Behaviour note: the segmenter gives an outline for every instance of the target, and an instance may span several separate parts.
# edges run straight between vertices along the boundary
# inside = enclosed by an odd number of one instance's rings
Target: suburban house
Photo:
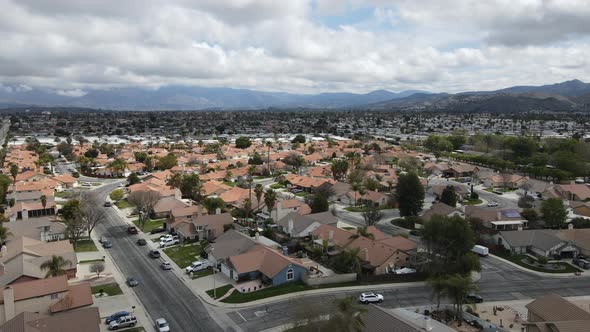
[[[205,240],[212,240],[224,233],[224,226],[233,224],[233,218],[230,213],[219,213],[213,215],[205,214],[197,215],[193,215],[189,221],[183,221],[177,224],[170,225],[172,229],[175,229],[177,233],[182,240],[190,240],[194,239]]]
[[[575,215],[586,217],[590,217],[590,202],[579,201],[575,201],[571,200],[570,202],[569,200],[569,205],[572,211]]]
[[[100,332],[101,321],[98,308],[96,307],[89,307],[87,308],[79,309],[50,316],[29,311],[25,311],[17,315],[13,318],[0,326],[0,331],[45,332],[80,331],[89,332]]]
[[[483,179],[482,180],[485,186],[492,188],[500,187],[505,188],[515,189],[519,188],[522,184],[526,183],[529,179],[528,177],[515,174],[494,174],[490,176]]]
[[[204,196],[214,196],[212,195],[218,196],[227,191],[231,189],[232,187],[225,184],[221,182],[213,180],[209,181],[207,181],[203,183],[202,190]]]
[[[446,204],[441,202],[437,202],[432,205],[431,208],[423,212],[419,217],[424,222],[428,222],[434,215],[449,216],[447,217],[456,216],[464,217],[464,214],[462,210],[457,208],[452,207]]]
[[[174,196],[169,196],[158,199],[160,200],[155,204],[153,208],[154,218],[170,218],[172,210],[179,210],[185,208],[189,206],[189,204]]]
[[[364,332],[426,332],[430,331],[435,332],[456,332],[456,330],[447,326],[440,322],[412,311],[402,308],[390,309],[372,304],[368,306],[366,311],[360,313],[365,323],[361,330]]]
[[[57,191],[62,191],[66,189],[69,189],[74,188],[78,186],[78,179],[77,179],[69,174],[61,174],[53,177],[51,178],[57,182],[57,184],[55,188]]]
[[[26,281],[7,286],[2,289],[0,308],[0,324],[12,319],[17,315],[24,312],[33,312],[45,315],[57,313],[92,305],[93,300],[89,283],[84,283],[73,285],[68,285],[67,276],[62,276]]]
[[[584,201],[590,199],[590,187],[585,184],[577,184],[563,184],[555,185],[553,189],[562,199],[573,201]]]
[[[366,191],[362,194],[358,192],[354,191],[350,191],[344,196],[339,199],[342,203],[351,205],[362,204],[369,206],[373,206],[377,207],[382,206],[386,206],[389,200],[389,196],[381,192],[375,191]]]
[[[463,199],[469,196],[471,192],[467,186],[461,185],[451,185],[458,198],[458,201],[463,201]],[[441,199],[443,193],[447,186],[448,185],[432,185],[430,189],[430,190],[435,197],[439,200]]]
[[[297,199],[290,199],[288,200],[284,200],[278,201],[275,205],[275,209],[274,213],[271,213],[271,217],[274,216],[276,221],[283,219],[287,215],[293,212],[295,212],[301,215],[311,214],[311,208],[305,203]]]
[[[16,201],[15,205],[9,208],[7,213],[11,221],[20,220],[18,219],[27,220],[30,218],[51,215],[56,215],[56,204],[53,196],[46,196],[46,203],[44,207],[40,199],[41,194],[40,195],[38,191],[33,193],[25,194],[23,195],[32,195],[36,196],[29,200],[28,197],[21,197],[27,199],[20,201]],[[39,198],[38,200],[36,199],[37,195]],[[16,195],[22,195],[21,193]]]
[[[234,230],[229,230],[219,236],[218,236],[210,246],[208,252],[208,259],[213,262],[217,263],[221,266],[221,270],[224,274],[229,275],[229,270],[225,262],[228,257],[241,254],[247,251],[258,243],[245,234]]]
[[[506,209],[502,210],[488,209],[476,206],[465,206],[465,217],[468,218],[477,219],[482,221],[486,227],[495,230],[516,230],[526,228],[528,221],[520,215],[519,211],[515,209]]]
[[[239,282],[254,280],[261,280],[264,285],[277,286],[289,282],[293,282],[301,280],[302,275],[307,273],[307,268],[298,261],[264,245],[257,244],[244,253],[228,257],[227,261],[229,266],[229,277]]]
[[[552,257],[556,255],[566,258],[576,257],[579,251],[577,247],[573,241],[564,240],[558,236],[558,231],[554,230],[522,230],[518,231],[501,231],[497,236],[497,240],[498,244],[513,253],[533,253],[539,256],[548,257]]]
[[[334,185],[337,182],[332,179],[328,178],[316,178],[307,176],[303,176],[289,173],[284,176],[287,183],[293,187],[298,188],[306,192],[311,192],[314,188],[318,188],[327,183]]]
[[[169,218],[166,223],[166,229],[170,231],[174,228],[174,226],[178,225],[184,222],[190,222],[193,216],[197,215],[206,214],[205,208],[199,205],[187,205],[189,206],[178,207],[171,210]]]
[[[456,178],[461,177],[468,177],[479,171],[479,168],[476,166],[468,164],[450,164],[446,169],[442,170],[442,172],[444,176]]]
[[[327,211],[321,213],[302,215],[297,212],[292,212],[278,221],[277,224],[283,232],[293,238],[300,238],[308,236],[315,229],[322,225],[328,225],[337,226],[338,220],[331,212]]]
[[[528,310],[527,321],[525,324],[527,332],[570,332],[587,331],[590,324],[590,313],[580,307],[556,294],[550,294],[534,300],[525,306]]]
[[[64,240],[66,237],[65,231],[67,226],[61,222],[54,221],[46,217],[41,217],[37,218],[31,218],[27,221],[21,221],[4,223],[4,225],[12,235],[8,236],[9,241],[16,238],[23,237],[29,238],[44,242]]]
[[[4,285],[8,285],[36,279],[40,279],[45,278],[47,271],[41,270],[40,265],[49,260],[53,255],[60,256],[69,262],[65,267],[66,275],[69,278],[75,278],[77,270],[77,257],[72,246],[68,240],[49,242],[45,242],[21,236],[9,241],[0,251],[0,263],[4,265],[0,270],[0,284]]]
[[[327,241],[328,249],[328,255],[335,255],[340,254],[343,250],[358,249],[359,253],[358,255],[361,260],[363,270],[376,275],[390,273],[397,269],[411,265],[413,257],[415,257],[417,247],[416,243],[401,236],[391,237],[385,236],[381,234],[374,235],[375,240],[329,225],[322,225],[310,233],[315,240],[314,243],[320,246],[324,246],[324,241]]]

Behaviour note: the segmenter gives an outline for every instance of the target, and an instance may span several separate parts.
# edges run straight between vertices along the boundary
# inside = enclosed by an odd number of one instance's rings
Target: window
[[[287,272],[287,280],[289,281],[294,279],[294,273],[293,269],[288,269]]]
[[[58,293],[55,293],[51,294],[51,299],[57,299],[58,297]]]

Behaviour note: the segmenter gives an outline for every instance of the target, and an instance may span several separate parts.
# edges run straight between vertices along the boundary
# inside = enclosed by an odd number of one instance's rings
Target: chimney
[[[369,253],[367,248],[363,248],[362,250],[363,254],[363,260],[365,261],[369,261]]]
[[[215,213],[217,215],[221,214],[221,209],[220,208],[216,208]]]
[[[433,329],[431,319],[430,317],[424,317],[423,321],[422,322],[422,326],[425,331],[432,331]]]
[[[574,225],[571,223],[569,223],[568,226],[568,230],[570,230],[574,229]]]
[[[293,229],[293,219],[289,219],[288,222],[288,229],[287,233],[290,235]]]
[[[14,289],[10,286],[6,286],[3,291],[4,309],[4,315],[5,321],[7,321],[13,318],[14,318],[15,314],[14,293]]]
[[[259,242],[260,238],[260,236],[259,232],[256,232],[255,235],[255,241],[258,242]]]
[[[334,231],[332,230],[330,230],[329,233],[328,239],[331,241],[332,240],[334,235]]]

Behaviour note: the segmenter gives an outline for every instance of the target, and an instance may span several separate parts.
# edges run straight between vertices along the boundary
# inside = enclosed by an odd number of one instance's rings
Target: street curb
[[[522,271],[540,276],[546,277],[557,278],[578,278],[589,277],[587,276],[577,276],[572,274],[566,273],[548,273],[531,270],[505,259],[495,255],[491,254],[489,254],[489,256],[495,259],[499,260],[516,268]]]

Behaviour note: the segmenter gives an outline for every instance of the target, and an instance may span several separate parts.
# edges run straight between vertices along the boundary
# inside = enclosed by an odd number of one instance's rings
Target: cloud
[[[590,41],[589,34],[590,3],[583,1],[522,0],[469,1],[407,0],[338,0],[300,0],[286,1],[264,0],[113,0],[96,1],[53,0],[0,0],[0,35],[4,36],[0,48],[0,81],[10,88],[19,85],[48,87],[64,95],[75,96],[91,89],[130,86],[155,87],[170,84],[231,87],[294,92],[353,91],[421,89],[435,91],[456,91],[497,88],[518,84],[544,84],[575,78],[590,80]],[[352,18],[361,9],[368,9],[369,17],[360,22]],[[350,23],[328,24],[329,19],[336,16]]]
[[[74,89],[72,90],[58,90],[55,92],[59,95],[69,97],[81,97],[87,94],[87,92],[79,89]]]

